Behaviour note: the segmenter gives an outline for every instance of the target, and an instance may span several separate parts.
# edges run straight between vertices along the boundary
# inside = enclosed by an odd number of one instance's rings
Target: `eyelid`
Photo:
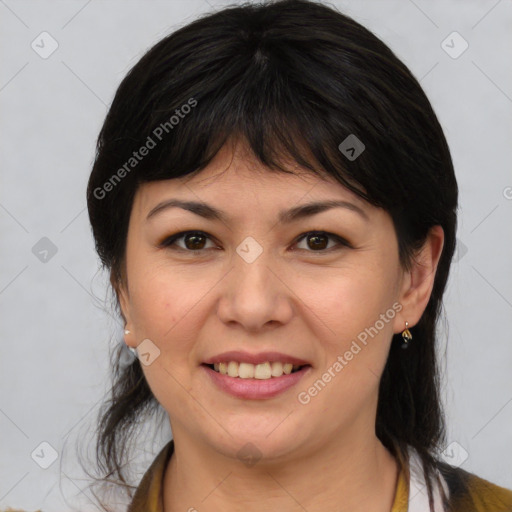
[[[161,242],[158,245],[159,248],[169,248],[173,246],[177,240],[183,238],[187,235],[195,234],[204,236],[210,241],[215,242],[215,238],[211,235],[203,231],[199,230],[186,230],[174,234],[167,237]],[[197,253],[208,249],[200,249],[195,251],[182,248],[183,247],[176,246],[176,250],[180,250],[186,252],[193,253]]]
[[[303,249],[298,249],[299,251],[303,251],[314,254],[327,254],[340,249],[340,247],[353,248],[353,245],[340,235],[322,230],[310,230],[301,234],[293,241],[293,245],[296,245],[308,236],[317,235],[323,235],[337,242],[337,246],[331,247],[330,248],[316,251]],[[174,245],[176,241],[190,234],[195,234],[204,236],[211,242],[216,243],[216,239],[211,235],[206,232],[199,230],[187,230],[179,232],[167,237],[161,242],[158,245],[159,248],[170,248],[179,251],[193,254],[197,254],[201,252],[206,251],[213,248],[190,250]]]
[[[300,235],[294,242],[294,245],[298,243],[308,236],[315,235],[322,235],[327,237],[337,242],[338,246],[343,246],[349,248],[353,248],[353,246],[344,238],[339,235],[327,231],[319,230],[310,230]],[[323,253],[327,253],[340,248],[335,246],[328,249],[316,251],[311,250],[305,252],[313,253],[313,254],[317,253],[321,254]]]

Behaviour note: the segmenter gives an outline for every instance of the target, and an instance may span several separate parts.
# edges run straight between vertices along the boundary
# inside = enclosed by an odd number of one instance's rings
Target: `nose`
[[[217,313],[220,320],[226,324],[238,325],[246,331],[255,332],[288,323],[294,315],[293,294],[289,286],[283,280],[278,269],[264,252],[254,261],[249,263],[237,254],[234,259],[234,267],[228,274],[220,291],[221,295],[218,305]]]

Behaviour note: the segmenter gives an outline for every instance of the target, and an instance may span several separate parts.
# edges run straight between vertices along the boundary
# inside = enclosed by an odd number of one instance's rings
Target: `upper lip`
[[[307,365],[311,364],[306,361],[290,355],[272,351],[261,352],[252,354],[244,351],[229,351],[211,357],[203,362],[203,364],[208,364],[223,363],[232,361],[249,363],[254,365],[264,363],[269,361],[272,362],[291,363],[295,365]]]

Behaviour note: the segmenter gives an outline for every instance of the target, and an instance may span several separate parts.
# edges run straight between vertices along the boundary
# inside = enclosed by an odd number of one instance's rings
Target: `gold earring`
[[[405,322],[405,329],[401,332],[403,342],[402,347],[404,349],[408,347],[408,343],[411,339],[412,341],[412,335],[408,328],[408,322]]]

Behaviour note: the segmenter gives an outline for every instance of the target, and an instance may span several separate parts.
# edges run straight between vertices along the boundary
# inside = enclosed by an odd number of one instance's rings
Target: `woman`
[[[125,352],[119,352],[111,401],[100,422],[98,445],[99,466],[126,485],[127,444],[143,414],[162,406],[169,418],[173,439],[163,447],[130,498],[129,511],[225,510],[440,511],[512,511],[512,492],[439,461],[445,443],[436,358],[436,326],[455,245],[457,185],[447,142],[429,102],[417,81],[386,45],[358,23],[323,4],[302,0],[283,0],[272,3],[228,8],[195,21],[160,41],[140,60],[121,83],[101,131],[88,189],[88,209],[98,252],[110,275],[125,326],[124,343],[139,355],[127,361]]]

